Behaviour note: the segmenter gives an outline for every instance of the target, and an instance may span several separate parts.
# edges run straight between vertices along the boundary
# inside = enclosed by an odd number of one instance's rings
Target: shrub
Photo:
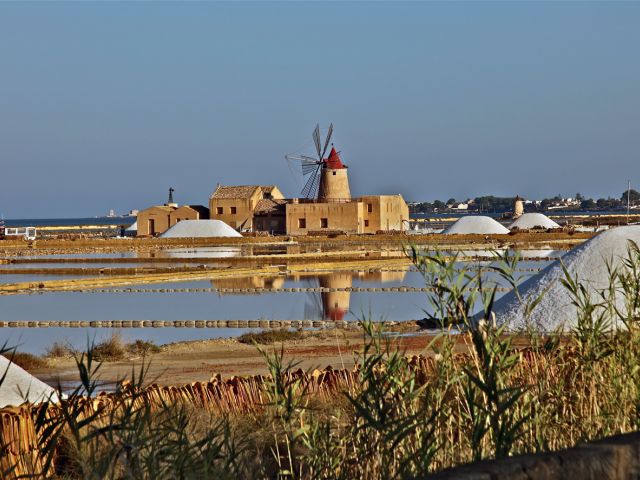
[[[121,335],[118,333],[114,333],[110,338],[102,342],[95,344],[92,349],[93,358],[98,362],[109,361],[118,361],[123,359],[126,357],[127,351],[126,347]]]
[[[146,355],[159,353],[163,350],[152,341],[147,341],[138,339],[134,342],[127,345],[127,349],[130,354],[141,356],[146,356]]]
[[[19,352],[15,352],[12,354],[8,354],[7,357],[15,364],[28,371],[39,369],[47,367],[47,362],[43,359],[35,355],[29,353]]]
[[[255,344],[268,345],[280,342],[302,339],[304,334],[300,331],[295,331],[283,329],[277,330],[268,330],[256,333],[246,333],[238,337],[238,342],[246,344]]]
[[[60,342],[54,342],[51,347],[47,349],[45,356],[49,358],[69,358],[73,356],[74,352],[72,348],[67,344]]]

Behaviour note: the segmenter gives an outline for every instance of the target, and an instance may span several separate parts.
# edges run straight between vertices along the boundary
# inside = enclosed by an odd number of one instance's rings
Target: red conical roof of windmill
[[[343,164],[337,151],[333,146],[328,158],[323,160],[325,164],[326,168],[333,169],[341,169],[345,168],[344,164]]]

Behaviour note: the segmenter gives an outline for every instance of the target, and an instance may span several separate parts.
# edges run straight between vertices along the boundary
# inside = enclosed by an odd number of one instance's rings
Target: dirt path
[[[241,343],[236,339],[215,339],[175,343],[163,346],[162,352],[150,356],[149,378],[160,384],[167,385],[175,385],[208,380],[214,375],[220,374],[224,377],[239,375],[266,374],[267,370],[265,359],[256,346]],[[269,353],[283,348],[285,361],[294,361],[303,369],[323,368],[329,366],[336,368],[352,368],[354,364],[354,353],[362,348],[364,341],[363,333],[358,330],[336,330],[328,331],[304,332],[304,338],[271,345],[263,345],[259,348]],[[66,384],[78,382],[78,375],[74,359],[51,359],[49,368],[31,371],[37,376],[48,383],[54,384],[59,380]],[[139,368],[143,359],[139,357],[117,362],[104,362],[101,367],[99,377],[102,381],[111,382],[131,375],[132,368]],[[398,346],[409,355],[424,353],[434,336],[416,332],[417,328],[409,327],[416,335],[394,337],[393,344]],[[460,338],[460,349],[466,348]]]

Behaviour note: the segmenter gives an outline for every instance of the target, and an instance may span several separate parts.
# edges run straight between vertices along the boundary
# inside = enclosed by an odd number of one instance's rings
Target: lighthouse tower
[[[321,174],[317,198],[319,202],[335,200],[351,200],[350,188],[348,179],[347,166],[342,163],[339,153],[338,153],[333,146],[328,158],[322,160],[323,164],[321,170]]]

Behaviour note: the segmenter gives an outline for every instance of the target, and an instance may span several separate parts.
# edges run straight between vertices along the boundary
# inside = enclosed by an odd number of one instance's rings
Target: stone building
[[[402,231],[408,228],[409,209],[401,195],[368,195],[352,199],[349,183],[347,166],[343,164],[338,152],[333,147],[328,157],[319,163],[319,174],[316,199],[302,198],[285,199],[277,187],[253,185],[243,186],[218,186],[210,199],[211,218],[224,221],[234,228],[243,231],[262,231],[276,234],[303,235],[329,233],[371,234],[381,231]]]
[[[209,218],[209,209],[200,205],[187,205],[179,206],[173,200],[173,189],[170,189],[169,200],[165,205],[153,206],[138,212],[136,223],[137,223],[137,236],[155,236],[161,234],[180,221],[185,220],[201,220]]]
[[[280,191],[276,186],[242,185],[244,186],[225,186],[219,185],[211,196],[209,202],[210,218],[223,221],[232,227],[240,231],[254,231],[254,217],[256,212],[256,208],[261,200],[282,200],[284,197]]]

